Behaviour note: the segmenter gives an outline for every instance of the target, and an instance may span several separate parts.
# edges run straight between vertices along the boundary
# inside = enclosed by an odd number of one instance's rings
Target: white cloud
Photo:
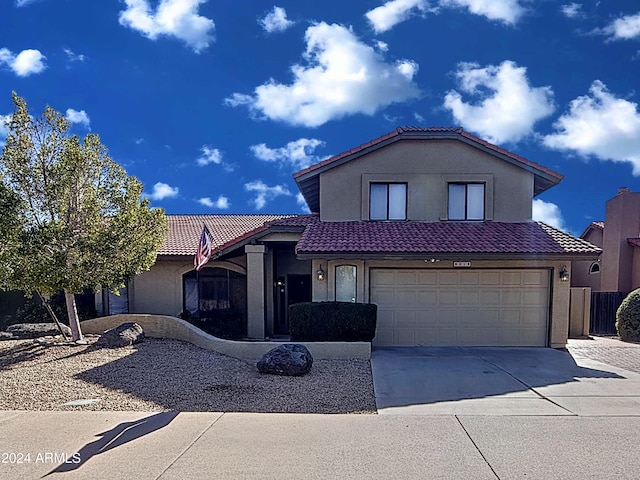
[[[532,220],[536,221],[540,221],[558,229],[565,231],[567,231],[562,214],[559,208],[556,204],[538,199],[534,199],[532,203]]]
[[[640,37],[640,13],[624,16],[615,20],[597,32],[609,35],[611,40],[628,40]]]
[[[41,0],[15,0],[15,3],[16,7],[21,7],[29,5],[37,2]]]
[[[428,0],[391,0],[365,13],[365,15],[376,33],[381,33],[389,30],[399,23],[403,22],[416,13],[422,15],[429,11],[434,11],[429,5]]]
[[[263,18],[259,20],[259,23],[267,33],[283,32],[294,24],[294,22],[288,19],[284,8],[274,6],[272,11],[271,11]]]
[[[199,166],[204,166],[208,165],[212,163],[217,164],[222,164],[222,153],[219,149],[215,148],[205,145],[204,144],[201,148],[202,155],[196,161]]]
[[[481,69],[477,64],[461,63],[456,74],[461,91],[480,98],[476,104],[463,102],[461,94],[454,90],[448,92],[445,97],[444,106],[450,110],[455,119],[467,129],[475,132],[492,143],[516,142],[533,133],[534,123],[550,115],[554,112],[553,90],[549,87],[533,87],[529,84],[525,67],[518,67],[513,61],[505,61],[498,66],[490,65]],[[492,94],[487,94],[487,90]]]
[[[317,127],[331,120],[358,113],[372,115],[381,108],[391,104],[405,101],[418,96],[418,89],[413,80],[419,66],[411,60],[403,60],[388,64],[381,54],[372,47],[360,42],[353,32],[341,25],[320,23],[308,28],[305,35],[307,46],[304,56],[308,65],[293,65],[291,69],[294,79],[291,85],[281,84],[272,79],[256,88],[254,95],[235,93],[224,101],[229,106],[247,105],[252,113],[257,113],[269,119],[309,127]]]
[[[7,48],[2,48],[0,51],[0,65],[4,64],[8,66],[17,76],[24,77],[42,72],[46,67],[43,61],[47,58],[38,50],[32,49],[23,50],[19,54],[15,55]]]
[[[176,187],[172,187],[166,183],[158,182],[153,186],[153,192],[149,196],[150,199],[155,200],[162,200],[166,198],[172,198],[177,196],[180,190]]]
[[[220,195],[217,200],[213,200],[209,197],[205,197],[198,199],[198,203],[207,207],[212,208],[223,209],[227,209],[231,206],[228,198],[222,195]]]
[[[77,54],[75,53],[71,50],[65,47],[64,51],[68,58],[70,62],[84,62],[86,58],[85,55],[81,54]]]
[[[281,162],[281,164],[290,164],[295,170],[300,170],[320,161],[319,157],[313,154],[314,150],[320,146],[324,146],[324,142],[314,138],[302,138],[288,143],[283,147],[273,149],[264,144],[253,145],[249,148],[258,159],[269,162]]]
[[[526,10],[521,4],[522,0],[440,0],[439,3],[442,7],[454,7],[467,8],[470,13],[483,16],[490,20],[497,20],[509,25],[513,25],[517,23],[519,19],[523,16]]]
[[[12,114],[5,115],[0,115],[0,147],[4,147],[6,143],[6,138],[9,133],[9,123],[12,118]]]
[[[616,162],[629,162],[632,166],[634,175],[640,176],[640,114],[637,104],[615,96],[608,91],[606,85],[597,79],[592,84],[587,95],[581,96],[571,101],[568,112],[564,113],[553,125],[557,132],[543,137],[543,143],[552,149],[573,151],[584,157],[593,156],[601,160],[608,160]]]
[[[138,31],[148,38],[154,40],[163,35],[175,37],[183,41],[197,53],[207,48],[214,39],[213,32],[215,25],[212,20],[198,14],[200,4],[208,2],[205,0],[161,0],[153,13],[148,0],[124,0],[126,4],[126,10],[120,12],[119,20],[120,24]]]
[[[299,192],[296,196],[296,200],[297,204],[301,207],[302,211],[306,213],[311,213],[306,201],[303,195]]]
[[[78,111],[71,108],[66,110],[66,115],[65,117],[70,123],[83,125],[85,128],[90,129],[90,119],[85,110]]]
[[[290,196],[291,194],[285,185],[276,185],[272,187],[268,186],[260,180],[256,180],[243,185],[246,191],[255,193],[255,197],[251,201],[257,210],[261,210],[265,206],[267,202],[281,196]]]
[[[569,4],[564,4],[560,6],[561,11],[566,17],[571,19],[576,18],[582,16],[582,5],[574,2]]]

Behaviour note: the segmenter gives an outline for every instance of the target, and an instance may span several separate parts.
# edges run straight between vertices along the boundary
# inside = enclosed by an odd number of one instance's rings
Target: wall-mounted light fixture
[[[323,281],[325,277],[325,273],[321,267],[320,266],[316,272],[316,276],[318,281]]]
[[[561,281],[565,282],[569,280],[569,273],[567,270],[566,266],[563,265],[560,270],[559,273],[559,277]]]

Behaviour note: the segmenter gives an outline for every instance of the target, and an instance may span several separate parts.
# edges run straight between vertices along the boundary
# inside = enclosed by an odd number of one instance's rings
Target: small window
[[[484,220],[485,216],[485,184],[481,183],[450,183],[448,191],[448,220]]]
[[[403,183],[370,183],[370,213],[369,218],[372,220],[406,220],[407,195],[407,184]]]
[[[350,265],[341,265],[335,267],[335,300],[339,302],[347,302],[356,303],[356,266]]]
[[[600,264],[597,262],[593,262],[595,263],[592,263],[589,269],[589,274],[599,274],[600,272]]]

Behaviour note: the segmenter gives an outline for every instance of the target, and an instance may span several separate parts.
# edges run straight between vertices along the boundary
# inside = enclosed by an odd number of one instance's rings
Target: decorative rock
[[[132,322],[127,322],[104,332],[98,339],[95,344],[96,347],[118,348],[135,344],[141,342],[144,338],[144,333],[142,328],[139,324]]]
[[[16,338],[12,334],[8,332],[0,331],[0,341],[3,340],[15,340]]]
[[[55,323],[23,323],[21,324],[16,324],[8,326],[5,330],[9,333],[12,334],[14,339],[33,339],[49,335],[53,336],[58,335],[60,331]],[[63,330],[68,337],[72,337],[71,329],[65,325],[61,325]]]
[[[313,359],[311,354],[305,346],[300,344],[283,344],[271,350],[264,354],[260,361],[257,362],[257,370],[261,373],[273,374],[287,376],[298,376],[306,374],[310,371],[313,363]]]

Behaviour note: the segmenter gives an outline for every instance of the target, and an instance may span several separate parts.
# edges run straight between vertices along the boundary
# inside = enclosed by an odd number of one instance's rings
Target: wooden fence
[[[615,326],[616,316],[616,311],[629,292],[592,292],[591,297],[590,333],[598,335],[616,335],[617,333]]]

